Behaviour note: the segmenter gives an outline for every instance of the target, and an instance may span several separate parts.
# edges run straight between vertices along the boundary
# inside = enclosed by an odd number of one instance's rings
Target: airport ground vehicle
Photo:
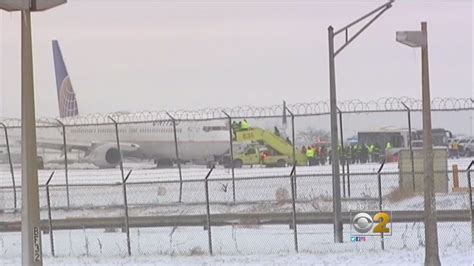
[[[256,144],[249,144],[242,154],[241,153],[234,155],[234,168],[240,168],[244,165],[251,165],[249,166],[258,165],[264,165],[268,167],[284,167],[287,165],[292,163],[292,157],[285,155],[279,155],[270,150],[266,147],[262,145]]]
[[[409,133],[407,129],[402,129],[396,128],[388,127],[377,130],[358,132],[358,143],[368,145],[373,144],[377,144],[382,150],[386,145],[387,143],[391,143],[391,145],[396,151],[396,149],[409,147]],[[433,146],[448,146],[449,141],[452,137],[452,133],[450,131],[443,128],[432,128]],[[423,130],[412,130],[412,144],[419,140],[422,144],[423,136]]]
[[[267,166],[283,167],[287,165],[293,164],[293,145],[291,144],[281,137],[269,131],[259,128],[249,128],[251,129],[238,131],[235,132],[235,142],[241,144],[248,144],[247,148],[242,152],[238,152],[234,154],[234,159],[233,163],[234,167],[238,168],[244,165],[252,165],[261,164]],[[297,165],[307,165],[307,161],[306,156],[298,151],[295,151],[295,158]],[[225,156],[223,160],[224,166],[229,167],[231,166],[230,161],[230,156]]]
[[[433,145],[436,146],[447,146],[449,145],[449,141],[453,136],[452,132],[443,128],[433,128],[432,131]],[[415,135],[416,135],[415,139],[418,140],[423,140],[423,130],[416,130]]]

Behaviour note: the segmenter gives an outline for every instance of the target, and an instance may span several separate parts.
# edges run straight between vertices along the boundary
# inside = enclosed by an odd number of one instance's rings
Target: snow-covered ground
[[[70,207],[84,209],[90,209],[96,207],[121,207],[123,203],[120,169],[70,169],[69,174],[69,199]],[[129,163],[133,171],[127,183],[127,193],[128,201],[131,207],[145,206],[149,207],[176,204],[180,198],[180,183],[177,169],[161,169],[151,168],[146,164]],[[241,203],[261,201],[275,201],[277,190],[282,189],[290,191],[289,172],[291,168],[245,168],[235,170],[235,192],[236,202]],[[297,167],[297,199],[309,201],[332,198],[332,181],[330,166],[303,167]],[[351,165],[350,187],[351,198],[376,199],[378,195],[376,170],[380,168],[378,164]],[[181,203],[205,203],[203,178],[209,170],[204,167],[187,167],[182,172],[184,182],[182,188]],[[233,202],[233,195],[231,173],[230,169],[218,168],[211,175],[209,185],[211,202],[220,203],[228,203]],[[67,207],[67,197],[64,173],[61,169],[55,169],[56,173],[51,183],[51,203],[53,208],[62,208]],[[384,168],[382,178],[382,194],[386,199],[399,187],[398,172],[398,165],[394,163],[387,163]],[[466,193],[460,193],[437,194],[441,203],[440,209],[460,208],[465,209],[468,204]],[[421,195],[401,195],[409,199],[390,202],[384,199],[384,204],[389,208],[402,210],[423,208]],[[13,208],[13,188],[4,186],[0,191],[0,208],[9,209]],[[450,165],[457,164],[460,169],[465,169],[471,159],[464,158],[449,161]],[[11,184],[11,179],[9,171],[0,171],[1,184]],[[47,207],[45,190],[43,186],[40,190],[40,204],[43,209]],[[52,169],[40,171],[40,184],[44,184],[49,176]],[[460,183],[461,187],[467,187],[466,173],[460,173]],[[342,194],[349,196],[347,179],[341,178],[341,185],[346,183],[346,189],[342,188]],[[17,205],[21,206],[21,191],[17,190]],[[19,169],[16,169],[16,184],[20,185]],[[448,187],[452,188],[452,174],[448,174],[449,183]],[[323,205],[319,207],[315,210],[326,210]]]
[[[121,173],[119,168],[109,169],[99,169],[89,164],[71,164],[69,168],[68,178],[69,184],[107,184],[121,182]],[[149,182],[179,180],[179,173],[177,168],[165,169],[157,169],[152,163],[142,162],[124,162],[124,170],[126,175],[129,170],[133,170],[128,182]],[[254,168],[246,167],[235,170],[235,177],[254,177],[283,175],[287,175],[291,172],[291,167],[281,168],[268,168],[255,166]],[[39,184],[45,184],[51,173],[56,172],[50,184],[65,184],[65,180],[64,165],[56,164],[46,164],[46,169],[39,171]],[[182,176],[184,180],[203,180],[209,170],[204,166],[186,165],[182,165]],[[297,167],[297,174],[301,175],[324,174],[331,174],[331,165],[322,165],[324,166]],[[370,163],[366,164],[356,164],[350,165],[350,169],[351,173],[376,173],[380,166],[378,163]],[[0,164],[0,187],[12,185],[10,170],[8,164]],[[448,159],[448,169],[451,170],[453,164],[458,165],[459,170],[465,170],[469,164],[474,158]],[[220,167],[215,169],[210,177],[211,179],[228,178],[232,178],[231,170]],[[382,172],[389,173],[398,173],[398,163],[386,163]],[[15,180],[17,185],[21,185],[21,170],[20,165],[15,165],[14,170]]]
[[[111,229],[54,231],[54,240],[57,258],[51,258],[49,234],[43,234],[43,248],[46,263],[51,264],[183,264],[295,264],[375,264],[420,265],[423,261],[424,228],[422,223],[393,224],[393,235],[385,238],[385,251],[381,251],[379,237],[369,237],[366,242],[350,243],[349,225],[344,226],[346,244],[333,244],[333,225],[298,225],[298,241],[301,254],[294,254],[293,231],[288,225],[260,226],[250,223],[232,226],[212,227],[212,235],[215,258],[208,255],[207,231],[201,227],[131,228],[132,258],[127,257],[125,233]],[[204,177],[208,170],[204,167],[184,166],[183,171],[183,183],[182,203],[178,203],[179,194],[178,169],[155,169],[151,164],[137,163],[126,163],[125,168],[134,170],[126,186],[131,216],[204,214],[205,208]],[[289,168],[257,168],[236,169],[235,187],[237,204],[233,204],[231,173],[229,169],[217,168],[210,177],[209,187],[212,213],[290,212],[292,205],[288,202],[290,189]],[[40,183],[44,184],[52,170],[57,171],[51,186],[51,199],[53,208],[53,219],[72,217],[123,216],[123,199],[120,173],[120,169],[93,169],[86,165],[82,168],[73,168],[69,171],[71,210],[62,209],[66,204],[66,191],[64,185],[64,172],[59,165],[49,165],[50,169],[40,171]],[[297,167],[297,212],[332,211],[332,183],[329,166]],[[467,222],[438,223],[441,258],[444,265],[472,265],[471,224]],[[351,165],[351,196],[342,201],[343,210],[378,210],[377,171],[379,164]],[[382,191],[385,210],[423,210],[423,198],[421,194],[393,195],[398,186],[398,164],[387,163],[382,178]],[[0,233],[0,253],[3,264],[20,264],[20,233]],[[469,198],[467,192],[453,192],[436,194],[438,210],[465,210],[469,208]],[[13,194],[11,188],[2,188],[0,192],[1,206],[12,208]],[[9,185],[11,181],[10,173],[3,165],[0,171],[0,185]],[[0,213],[0,221],[19,221],[20,213]],[[45,220],[46,195],[43,187],[40,191],[41,216]],[[472,159],[449,160],[449,165],[456,164],[464,170]],[[467,187],[466,174],[460,174],[461,186]],[[16,168],[15,173],[18,186],[20,181],[20,169]],[[450,189],[452,186],[452,176],[448,175]],[[22,195],[18,192],[18,207]],[[164,181],[160,183],[149,182]]]
[[[369,259],[371,253],[376,254],[372,259],[389,261],[394,258],[394,264],[407,259],[412,263],[421,262],[424,246],[424,228],[423,223],[408,223],[404,224],[394,224],[392,236],[384,237],[385,251],[381,249],[380,236],[370,236],[363,242],[350,242],[350,229],[348,225],[344,225],[344,235],[345,243],[339,244],[333,243],[332,225],[300,225],[298,235],[299,251],[307,258],[312,257],[316,263],[318,256],[340,262],[347,262],[329,255],[336,253],[346,258],[353,256],[356,260]],[[277,257],[275,255],[294,257],[293,230],[286,225],[256,226],[240,226],[212,227],[212,240],[214,255],[218,256],[227,256],[238,255],[243,259],[249,256]],[[167,259],[167,257],[182,259],[187,256],[197,256],[204,261],[209,258],[200,257],[208,254],[208,244],[207,231],[202,228],[180,227],[176,228],[144,228],[131,230],[131,250],[133,258],[147,262],[153,262],[153,258]],[[73,262],[80,257],[85,261],[98,262],[116,261],[127,256],[126,235],[120,231],[94,229],[92,230],[55,231],[54,235],[55,255],[66,260],[71,257]],[[454,254],[462,254],[466,255],[472,251],[470,225],[469,221],[458,223],[438,223],[438,230],[440,251],[441,257],[448,257]],[[21,255],[20,233],[7,233],[0,236],[0,253],[5,261],[14,260]],[[44,255],[46,259],[51,259],[50,243],[48,234],[43,234],[42,238]],[[382,254],[388,254],[386,258],[381,258]],[[399,258],[393,257],[399,253]]]
[[[258,255],[244,256],[210,256],[206,255],[186,256],[145,256],[123,257],[76,257],[72,258],[58,257],[56,258],[48,257],[44,259],[45,265],[220,265],[224,264],[229,265],[352,265],[407,265],[423,265],[424,257],[424,253],[422,249],[411,251],[380,251],[360,252],[356,251],[337,253],[311,254]],[[471,251],[452,251],[446,252],[440,251],[440,258],[442,265],[447,265],[460,266],[473,264],[473,259]],[[7,258],[2,260],[2,265],[19,265],[21,262],[20,258],[11,259]]]

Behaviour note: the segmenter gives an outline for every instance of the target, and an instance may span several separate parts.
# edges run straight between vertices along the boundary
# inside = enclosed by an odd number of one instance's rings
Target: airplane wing
[[[59,141],[49,140],[39,140],[41,139],[37,140],[37,146],[43,148],[57,150],[64,150],[64,147],[63,142]],[[78,150],[82,151],[87,152],[94,148],[94,143],[78,142],[72,142],[68,141],[66,144],[67,149],[70,150]]]
[[[72,142],[68,141],[66,145],[67,150],[80,150],[85,152],[85,156],[89,162],[97,166],[102,168],[115,167],[120,161],[120,154],[118,151],[116,142]],[[120,143],[120,149],[123,157],[133,157],[139,151],[140,147],[139,145],[132,143]],[[38,147],[57,150],[64,151],[64,146],[62,141],[56,140],[43,140],[39,139],[37,142]]]
[[[93,141],[89,142],[77,142],[67,140],[66,146],[68,150],[79,150],[88,153],[104,145],[110,147],[116,147],[116,142],[97,142]],[[64,150],[64,146],[63,142],[59,139],[37,139],[37,147],[48,149],[59,150]],[[133,143],[127,143],[121,142],[120,147],[125,156],[128,152],[135,152],[141,147],[137,144]],[[21,140],[16,140],[17,144],[21,144]]]
[[[54,139],[48,138],[37,138],[37,147],[56,150],[62,150],[64,149],[63,142],[61,138]],[[68,150],[74,149],[75,150],[87,151],[94,147],[97,144],[93,142],[76,142],[67,140],[67,145],[66,145]],[[21,146],[21,136],[14,135],[10,135],[10,146],[11,146],[13,142],[15,145]],[[1,144],[0,147],[5,146],[6,148],[6,143],[5,145]]]

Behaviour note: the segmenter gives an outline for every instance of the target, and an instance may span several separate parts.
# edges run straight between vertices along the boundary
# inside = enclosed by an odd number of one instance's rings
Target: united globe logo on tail
[[[61,118],[65,117],[76,116],[79,114],[78,109],[77,101],[75,95],[69,76],[66,76],[61,85],[59,92],[59,106],[60,116]]]
[[[55,71],[57,90],[59,113],[61,118],[75,116],[79,115],[78,106],[76,98],[68,72],[57,40],[53,40],[52,43]]]

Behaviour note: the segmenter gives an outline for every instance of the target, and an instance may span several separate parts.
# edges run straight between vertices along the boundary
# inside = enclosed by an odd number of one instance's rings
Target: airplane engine
[[[107,143],[99,146],[98,146],[92,150],[88,157],[88,161],[96,166],[100,168],[113,168],[117,166],[120,162],[120,154],[118,148],[117,150],[117,146],[111,143]]]

